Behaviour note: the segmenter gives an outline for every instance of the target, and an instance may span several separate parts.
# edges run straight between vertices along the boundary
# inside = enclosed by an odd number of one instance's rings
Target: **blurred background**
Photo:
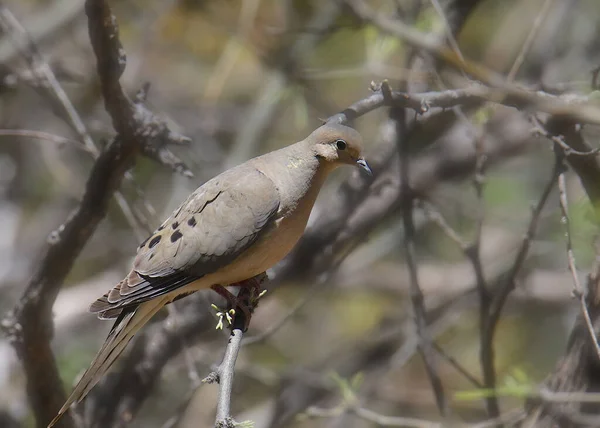
[[[127,216],[116,201],[75,263],[54,306],[55,335],[53,346],[66,389],[93,358],[111,325],[87,313],[88,304],[118,282],[127,271],[139,243],[196,187],[225,169],[254,156],[303,139],[326,118],[371,94],[370,85],[386,79],[394,89],[417,92],[446,90],[445,66],[420,56],[403,41],[383,33],[356,15],[356,10],[339,0],[112,0],[128,61],[121,83],[132,96],[149,81],[148,106],[192,143],[169,148],[187,167],[182,174],[141,156],[121,186],[121,202],[131,209]],[[374,185],[351,169],[337,170],[318,199],[301,252],[271,272],[277,284],[258,308],[246,337],[267,336],[242,348],[236,371],[232,413],[238,421],[252,419],[258,427],[374,427],[377,423],[343,410],[351,396],[377,414],[435,420],[440,418],[428,377],[417,349],[408,269],[403,247],[404,231],[398,198],[397,134],[387,108],[379,108],[353,123],[365,139],[367,158],[375,171]],[[463,111],[433,109],[422,116],[418,136],[410,139],[411,165],[418,191],[468,243],[474,241],[481,220],[481,262],[488,287],[494,290],[507,276],[530,220],[531,210],[551,176],[554,159],[551,143],[535,133],[527,111],[481,103]],[[22,34],[6,24],[0,30],[0,313],[7,313],[20,298],[49,236],[80,202],[94,160],[52,89],[40,76],[43,61],[32,60]],[[586,94],[593,90],[593,69],[600,64],[600,4],[594,0],[486,0],[476,1],[382,0],[365,2],[369,7],[444,42],[449,28],[464,55],[506,75],[522,55],[513,79],[523,86],[556,94]],[[496,382],[505,392],[498,398],[502,412],[523,408],[523,393],[544,380],[563,353],[579,307],[572,293],[557,191],[553,191],[539,219],[538,230],[494,335]],[[480,380],[479,300],[473,268],[461,249],[419,206],[415,211],[417,265],[434,341],[444,350],[437,358],[437,367],[455,422],[476,422],[488,419],[484,394],[450,359]],[[102,100],[82,0],[10,0],[1,2],[30,35],[98,148],[115,135]],[[213,316],[204,320],[203,334],[191,333],[181,349],[164,358],[156,383],[145,391],[129,427],[204,427],[213,425],[217,386],[195,386],[221,359],[228,333],[212,331]],[[35,426],[25,391],[25,376],[9,341],[0,337],[0,415],[0,426]],[[566,174],[574,251],[582,281],[593,265],[596,218],[576,175]],[[474,183],[478,140],[486,155],[481,198]],[[177,322],[165,310],[147,330],[149,344],[162,322]],[[218,296],[207,293],[194,310],[208,312]],[[595,145],[596,131],[586,126],[589,144]]]

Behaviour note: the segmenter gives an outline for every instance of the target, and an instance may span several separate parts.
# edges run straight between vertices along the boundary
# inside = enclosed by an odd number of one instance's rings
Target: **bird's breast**
[[[295,215],[277,219],[248,250],[235,260],[226,268],[227,279],[221,282],[226,282],[230,283],[242,281],[262,273],[276,264],[286,256],[292,249],[301,237],[306,225],[308,219],[308,215]]]
[[[281,260],[293,249],[305,230],[311,211],[328,171],[315,168],[311,170],[293,170],[298,174],[304,174],[304,177],[295,177],[291,174],[283,175],[288,179],[284,180],[279,177],[275,182],[280,194],[280,208],[275,219],[263,231],[257,241],[229,265],[215,274],[214,282],[222,284],[228,284],[242,281],[257,275],[269,269]]]
[[[278,217],[272,222],[253,245],[230,264],[215,274],[213,281],[223,284],[228,284],[242,281],[257,275],[271,268],[285,257],[294,247],[304,232],[315,198],[300,198],[293,211],[280,212]]]

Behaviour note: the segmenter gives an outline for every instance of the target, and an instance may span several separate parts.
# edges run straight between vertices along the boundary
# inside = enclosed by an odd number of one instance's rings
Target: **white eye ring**
[[[340,139],[339,139],[335,141],[337,149],[342,151],[346,149],[347,145],[347,144],[344,140]]]

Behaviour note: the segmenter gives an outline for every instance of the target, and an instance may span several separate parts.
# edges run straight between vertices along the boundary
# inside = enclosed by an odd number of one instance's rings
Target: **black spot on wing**
[[[179,223],[180,222],[176,221],[172,224],[172,229],[174,230],[178,228],[179,227]]]
[[[193,215],[187,222],[188,225],[192,227],[195,227],[197,223],[195,218]]]
[[[177,230],[171,235],[170,239],[173,243],[180,239],[183,235],[182,234],[179,230]]]
[[[160,242],[162,236],[158,235],[154,237],[153,237],[149,244],[149,248],[153,248],[155,246]]]

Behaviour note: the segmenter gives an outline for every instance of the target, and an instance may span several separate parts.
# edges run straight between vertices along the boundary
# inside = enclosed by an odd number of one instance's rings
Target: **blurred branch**
[[[484,97],[490,101],[521,108],[525,107],[548,113],[554,116],[575,121],[579,123],[600,124],[600,107],[591,103],[572,102],[578,97],[572,95],[567,98],[561,98],[541,92],[534,92],[506,82],[504,78],[481,64],[473,62],[467,59],[462,60],[449,48],[430,35],[422,32],[406,25],[400,21],[391,19],[374,11],[363,0],[346,0],[354,14],[360,19],[375,26],[383,32],[397,37],[410,45],[426,52],[489,86]],[[454,79],[458,83],[464,84],[466,79]]]
[[[334,349],[328,355],[311,365],[316,373],[311,375],[298,369],[284,378],[277,394],[276,407],[269,428],[287,427],[293,419],[311,405],[320,401],[338,391],[332,388],[324,382],[325,374],[333,372],[344,378],[352,378],[356,373],[360,373],[377,384],[392,370],[398,370],[410,361],[419,350],[421,339],[410,326],[414,323],[411,319],[396,313],[393,319],[384,321],[361,341],[346,348]],[[432,308],[433,318],[427,327],[427,334],[434,340],[456,324],[458,316],[472,298],[473,292],[468,292],[458,297],[450,297]],[[405,334],[408,329],[410,335]]]
[[[341,5],[339,1],[329,1],[315,4],[315,13],[306,25],[315,31],[303,34],[296,38],[291,44],[280,47],[279,51],[267,57],[262,61],[271,60],[267,65],[271,66],[270,76],[264,79],[265,83],[260,94],[252,107],[248,109],[248,118],[242,124],[238,132],[232,149],[227,159],[225,168],[229,168],[251,157],[257,147],[262,141],[273,118],[281,110],[277,108],[282,99],[287,85],[291,83],[298,83],[307,84],[297,74],[303,63],[318,43],[325,35],[340,13]]]
[[[0,414],[0,425],[4,428],[21,428],[22,426],[19,422],[12,417],[9,413],[1,409]]]
[[[466,379],[471,383],[477,388],[483,388],[483,384],[477,379],[463,366],[454,358],[445,352],[443,348],[435,342],[433,342],[432,345],[437,354],[441,357],[452,367]]]
[[[442,423],[413,418],[393,416],[389,416],[381,414],[360,406],[356,403],[349,402],[329,409],[314,407],[309,407],[303,415],[310,418],[329,418],[338,417],[342,415],[349,414],[354,415],[359,418],[372,423],[380,427],[426,428],[444,428]]]
[[[46,83],[45,87],[49,90],[65,112],[72,127],[87,149],[93,156],[97,157],[99,153],[79,114],[77,112],[73,104],[60,84],[53,71],[45,60],[29,34],[10,11],[4,6],[0,5],[0,26],[8,35],[14,39],[15,45],[20,44],[19,39],[23,45],[19,50],[21,54],[27,61],[33,75],[41,79]]]
[[[425,428],[445,428],[447,425],[441,422],[436,422],[413,418],[384,415],[366,408],[359,406],[354,403],[348,403],[347,405],[339,406],[329,409],[325,409],[314,407],[308,408],[304,415],[308,417],[329,418],[336,417],[345,414],[352,414],[359,418],[372,423],[379,427]],[[525,417],[522,411],[512,411],[495,418],[486,421],[473,424],[466,424],[460,425],[464,428],[494,428],[501,424],[506,423],[516,424]]]
[[[567,161],[579,178],[593,207],[597,210],[600,205],[600,171],[600,159],[593,148],[585,141],[581,132],[581,124],[570,120],[558,117],[550,117],[546,123],[546,128],[550,135],[557,136],[563,139],[569,148],[579,153],[588,153],[592,155],[588,156],[571,156],[569,151],[566,151]]]
[[[446,12],[448,25],[451,33],[455,38],[459,35],[467,19],[471,14],[484,0],[451,0],[448,4]]]
[[[600,362],[600,346],[598,342],[586,303],[585,294],[579,280],[573,248],[571,236],[571,221],[569,216],[568,207],[567,189],[564,169],[562,169],[558,179],[559,203],[562,216],[561,223],[563,223],[565,231],[566,249],[568,266],[573,280],[573,294],[579,300],[581,311],[590,335],[595,350]],[[562,164],[564,158],[558,150],[556,153],[557,161]]]
[[[277,270],[274,278],[277,282],[292,278],[305,277],[325,272],[340,248],[347,248],[348,244],[356,245],[376,226],[401,207],[402,193],[400,186],[398,166],[392,142],[395,138],[395,130],[386,130],[386,144],[374,155],[368,159],[375,176],[369,180],[357,174],[342,185],[335,199],[329,202],[330,208],[319,217],[313,227],[307,230],[293,252]],[[415,155],[411,167],[410,179],[413,191],[417,195],[424,195],[431,191],[439,182],[449,179],[463,179],[470,176],[476,165],[477,157],[472,141],[447,132],[431,149],[420,155]],[[485,129],[487,136],[484,152],[489,166],[510,155],[525,148],[530,140],[529,127],[514,115],[500,115],[497,120],[492,120]],[[334,121],[346,117],[346,113],[341,113],[331,117]]]
[[[431,338],[427,332],[428,320],[423,294],[419,284],[417,263],[415,252],[415,239],[416,233],[413,216],[414,196],[410,182],[410,143],[415,132],[414,128],[419,125],[415,119],[406,130],[405,110],[397,107],[390,110],[390,115],[396,126],[396,143],[398,147],[398,151],[400,166],[400,178],[401,184],[400,191],[402,196],[400,201],[404,231],[403,247],[409,271],[410,285],[410,295],[415,319],[416,333],[419,339],[419,350],[434,393],[438,410],[442,416],[446,416],[448,412],[448,406],[443,387],[437,367],[436,358]],[[385,86],[382,86],[382,93],[386,91]]]
[[[548,139],[560,147],[565,157],[574,156],[595,156],[600,153],[600,148],[591,149],[586,151],[579,151],[570,146],[565,141],[564,136],[560,135],[555,135],[548,130],[546,126],[538,117],[534,115],[530,117],[534,126],[532,132]]]
[[[524,43],[507,76],[507,82],[513,82],[531,48],[543,22],[547,15],[554,0],[545,0],[541,8],[534,21],[530,31]]]
[[[535,234],[542,211],[554,186],[557,178],[561,171],[561,162],[556,162],[551,173],[551,177],[543,190],[539,201],[534,210],[525,236],[518,251],[507,278],[503,282],[501,287],[491,295],[486,294],[482,302],[482,309],[485,302],[486,310],[480,312],[481,320],[481,362],[484,375],[484,388],[495,390],[496,386],[494,339],[495,333],[501,312],[508,297],[516,286],[517,278],[526,259],[530,246]],[[487,399],[488,414],[493,417],[498,417],[500,413],[496,396]]]
[[[584,318],[584,314],[580,313],[570,334],[566,352],[553,371],[544,382],[545,388],[552,393],[559,394],[556,401],[544,399],[544,388],[541,388],[541,397],[529,399],[527,408],[528,414],[527,422],[541,428],[549,428],[558,425],[562,427],[577,427],[585,424],[590,425],[590,421],[597,421],[597,416],[600,409],[600,401],[597,393],[600,389],[600,366],[594,344],[590,336],[588,324]],[[600,252],[596,241],[596,258],[592,272],[588,277],[588,292],[584,299],[596,336],[600,328]]]
[[[17,50],[26,60],[34,77],[44,82],[39,89],[48,95],[52,102],[57,103],[66,116],[68,122],[80,139],[84,146],[94,159],[98,159],[99,151],[80,116],[50,67],[43,57],[32,37],[19,22],[9,10],[0,3],[0,25],[12,38]],[[144,238],[145,234],[139,227],[133,212],[127,201],[121,192],[117,191],[114,195],[125,217],[140,240]]]
[[[49,4],[47,9],[32,16],[24,21],[23,27],[31,29],[30,33],[25,37],[21,34],[22,39],[18,40],[18,42],[31,40],[29,41],[36,42],[52,40],[54,35],[68,27],[68,25],[79,17],[84,5],[84,0],[57,0]],[[19,54],[19,50],[15,44],[8,40],[0,40],[0,65],[10,61]],[[4,7],[0,2],[0,8]]]
[[[78,136],[94,159],[98,158],[99,152],[85,124],[61,85],[53,71],[35,43],[32,37],[7,8],[0,5],[0,27],[5,29],[27,62],[34,77],[42,81],[43,85],[37,85],[36,90],[40,91],[45,95],[63,111],[68,123]],[[170,130],[164,120],[148,112],[144,107],[150,84],[145,84],[136,96],[135,105],[140,115],[139,120],[147,122],[143,130],[145,142],[142,147],[143,153],[148,157],[187,177],[193,177],[192,173],[183,162],[168,149],[167,144],[189,144],[190,139]],[[123,194],[118,190],[114,196],[120,208],[139,240],[143,240],[152,229],[142,216],[136,216]],[[126,170],[125,177],[143,199],[143,193],[136,184],[130,172]],[[153,209],[145,199],[143,204],[153,211]],[[123,49],[121,50],[123,64],[125,60]],[[144,227],[139,226],[138,221],[142,223]]]
[[[78,141],[67,138],[53,134],[41,131],[20,129],[0,129],[0,136],[15,137],[26,137],[34,139],[50,141],[56,144],[60,147],[67,145],[71,147],[85,151],[89,153],[88,149],[84,146],[81,145]]]
[[[567,259],[575,293],[582,309],[570,334],[566,352],[544,383],[548,389],[572,397],[582,394],[586,396],[593,392],[600,390],[600,364],[598,360],[598,343],[597,338],[600,327],[600,249],[596,241],[596,259],[592,271],[588,277],[586,294],[580,286],[570,242],[570,232],[567,228]],[[597,154],[586,142],[581,134],[580,126],[572,121],[561,118],[551,117],[544,127],[540,121],[535,122],[542,127],[542,134],[554,142],[557,160],[563,161],[563,155],[578,176],[592,205],[597,211],[600,200],[600,191],[597,184],[600,177],[600,165]],[[586,404],[572,402],[556,403],[549,403],[542,400],[530,399],[528,405],[528,418],[526,422],[530,425],[543,428],[559,425],[565,427],[576,427],[584,425],[594,425],[597,421],[597,416],[600,411],[600,406],[597,402]],[[564,178],[559,181],[559,201],[564,221],[569,222]],[[571,152],[565,148],[563,143],[567,144],[569,148],[578,152],[574,157]]]
[[[90,37],[98,62],[98,70],[107,109],[112,118],[117,135],[104,151],[100,153],[92,168],[81,203],[63,224],[49,235],[46,248],[27,288],[16,306],[3,320],[2,326],[23,364],[27,377],[27,391],[36,419],[37,426],[43,428],[54,417],[66,398],[50,344],[53,335],[52,306],[63,282],[80,252],[106,214],[111,197],[117,190],[126,171],[149,138],[148,129],[156,125],[152,115],[139,104],[132,103],[125,95],[118,81],[125,67],[125,61],[119,41],[116,21],[107,4],[100,0],[88,0],[86,7],[89,23]],[[59,424],[63,427],[73,427],[73,419],[66,415]]]
[[[562,162],[556,161],[551,172],[551,176],[543,190],[537,205],[534,207],[526,233],[521,245],[517,252],[512,268],[508,277],[504,282],[501,288],[497,291],[493,297],[493,303],[490,314],[488,327],[489,329],[489,343],[491,343],[493,338],[493,331],[494,331],[505,303],[509,295],[514,289],[516,285],[516,281],[525,260],[535,234],[541,214],[552,190],[555,187],[557,178],[562,173]]]

